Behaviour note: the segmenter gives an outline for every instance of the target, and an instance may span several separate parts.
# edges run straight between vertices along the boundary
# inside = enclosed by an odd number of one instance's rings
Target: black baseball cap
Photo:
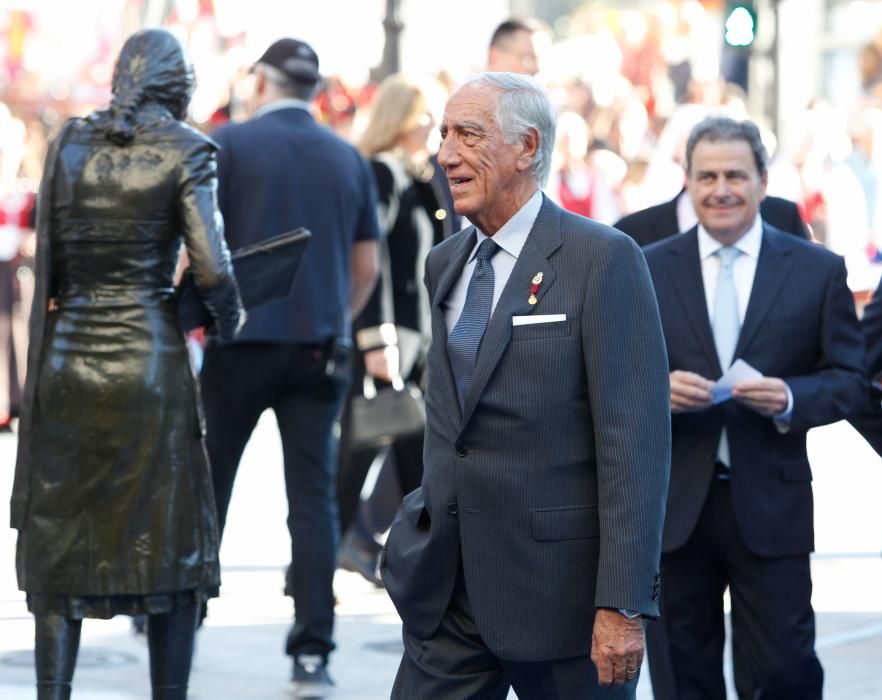
[[[319,71],[319,59],[314,50],[305,42],[291,38],[283,38],[273,43],[256,62],[272,66],[285,74],[294,81],[319,83],[321,77]]]

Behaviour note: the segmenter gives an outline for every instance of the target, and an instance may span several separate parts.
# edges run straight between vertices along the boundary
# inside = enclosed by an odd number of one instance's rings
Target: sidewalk
[[[272,416],[264,416],[245,454],[233,501],[221,558],[224,563],[222,597],[211,603],[208,621],[198,636],[190,696],[193,700],[286,700],[291,665],[283,650],[291,612],[290,601],[281,593],[288,549],[280,450]],[[835,700],[868,700],[882,696],[882,514],[876,505],[882,492],[882,462],[845,423],[812,432],[809,443],[815,475],[818,553],[814,560],[814,602],[818,617],[818,650],[826,673],[825,696]],[[337,651],[332,658],[331,672],[337,684],[336,700],[379,700],[387,698],[401,654],[400,622],[386,595],[354,574],[340,571],[334,583],[338,599]],[[75,700],[142,700],[150,697],[146,642],[132,635],[127,617],[108,621],[86,620],[74,687]],[[33,699],[32,622],[14,582],[14,532],[0,527],[0,699],[29,700]],[[8,496],[11,486],[16,438],[0,435],[0,525],[8,522]],[[645,671],[637,694],[640,700],[652,698]]]

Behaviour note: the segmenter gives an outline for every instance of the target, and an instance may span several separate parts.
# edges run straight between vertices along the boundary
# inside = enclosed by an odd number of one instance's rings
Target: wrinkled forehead
[[[445,107],[443,123],[448,124],[461,121],[478,121],[488,126],[496,124],[495,113],[499,91],[485,84],[479,83],[469,83],[458,89],[449,99]]]

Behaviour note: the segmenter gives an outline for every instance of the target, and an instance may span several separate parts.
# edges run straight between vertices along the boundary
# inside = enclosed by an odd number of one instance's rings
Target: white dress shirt
[[[762,239],[762,225],[761,218],[757,216],[753,225],[734,246],[742,253],[733,262],[733,275],[738,303],[739,322],[743,324],[755,275]],[[708,312],[712,328],[716,289],[720,268],[720,260],[716,253],[723,245],[709,234],[703,226],[698,224],[698,244]]]
[[[515,215],[510,218],[491,238],[500,248],[492,258],[491,263],[494,273],[494,290],[491,313],[495,310],[498,301],[538,215],[542,202],[542,193],[538,189]],[[477,240],[464,267],[460,277],[454,285],[444,303],[445,318],[448,334],[453,330],[464,308],[469,284],[476,265],[476,253],[481,242],[489,237],[476,227]]]
[[[758,214],[753,225],[734,245],[741,253],[733,262],[733,276],[738,304],[739,321],[743,325],[756,272],[759,255],[762,244],[762,221]],[[712,328],[714,320],[714,305],[717,282],[720,270],[720,258],[715,253],[724,246],[709,234],[703,226],[698,224],[698,246],[707,307]],[[789,386],[787,386],[788,402],[784,412],[774,417],[779,429],[784,429],[792,414],[793,398]]]

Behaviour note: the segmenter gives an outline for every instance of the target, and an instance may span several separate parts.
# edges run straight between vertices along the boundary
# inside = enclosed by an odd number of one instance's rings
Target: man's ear
[[[521,136],[521,143],[522,151],[518,159],[517,164],[518,169],[522,171],[530,169],[539,149],[541,142],[541,136],[536,128],[530,127],[526,133]]]
[[[265,91],[267,84],[266,74],[261,70],[256,70],[254,74],[255,77],[253,94],[255,98],[262,96]]]

